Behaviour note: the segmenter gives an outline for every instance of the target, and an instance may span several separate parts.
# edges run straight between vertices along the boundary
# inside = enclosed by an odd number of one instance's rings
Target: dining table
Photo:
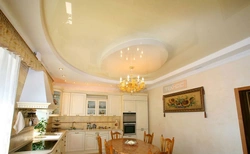
[[[117,139],[114,139],[107,141],[107,145],[109,146],[112,145],[115,152],[115,154],[148,154],[148,151],[151,150],[152,154],[158,154],[160,153],[160,149],[156,146],[152,144],[147,143],[139,139],[129,138],[121,138]],[[133,143],[134,144],[129,144],[129,143]]]

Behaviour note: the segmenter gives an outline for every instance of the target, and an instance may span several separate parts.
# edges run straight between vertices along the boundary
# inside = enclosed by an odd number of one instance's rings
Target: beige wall
[[[250,85],[250,67],[249,63],[250,57],[248,52],[243,58],[228,63],[196,74],[188,77],[182,78],[178,80],[153,89],[149,91],[149,119],[150,131],[155,133],[154,145],[160,146],[159,136],[162,134],[166,137],[175,137],[174,154],[226,154],[241,154],[242,150],[237,113],[234,92],[234,88],[248,86]],[[163,117],[163,106],[162,102],[163,90],[163,86],[182,80],[187,80],[187,88],[183,90],[204,86],[205,92],[205,105],[207,114],[207,118],[204,118],[204,112],[166,113],[166,117]]]

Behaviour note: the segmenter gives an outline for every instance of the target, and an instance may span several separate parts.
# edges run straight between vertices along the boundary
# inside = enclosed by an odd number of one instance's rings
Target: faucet
[[[75,123],[75,121],[73,121],[72,124],[71,129],[75,129],[74,125]]]

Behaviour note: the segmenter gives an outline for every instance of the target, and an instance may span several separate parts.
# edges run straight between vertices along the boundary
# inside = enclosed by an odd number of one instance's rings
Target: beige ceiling
[[[143,76],[147,82],[156,80],[165,75],[173,71],[198,60],[228,46],[244,39],[250,36],[250,0],[244,0],[148,0],[107,0],[103,1],[91,0],[67,0],[71,5],[72,15],[67,14],[66,9],[65,1],[61,0],[44,0],[40,1],[20,0],[0,0],[2,4],[1,8],[11,22],[34,52],[40,52],[42,55],[42,61],[52,76],[56,81],[97,82],[114,83],[131,72],[128,66],[135,66],[131,74]],[[65,72],[59,71],[59,67],[63,67]]]

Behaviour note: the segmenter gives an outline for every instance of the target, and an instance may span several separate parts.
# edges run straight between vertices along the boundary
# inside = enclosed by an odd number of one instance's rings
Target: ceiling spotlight
[[[65,77],[65,75],[62,75],[62,77]]]
[[[64,68],[60,68],[58,69],[62,71],[63,69]]]

